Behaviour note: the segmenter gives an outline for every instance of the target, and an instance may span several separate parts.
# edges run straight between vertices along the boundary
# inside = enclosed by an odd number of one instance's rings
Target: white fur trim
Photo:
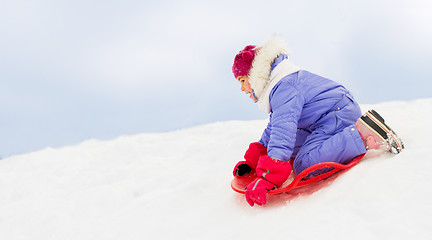
[[[285,59],[276,66],[271,73],[269,82],[265,87],[260,98],[259,99],[257,103],[259,108],[266,112],[266,113],[270,113],[271,111],[270,101],[269,96],[272,90],[277,83],[284,77],[296,72],[300,71],[301,69],[288,60],[286,59]]]
[[[276,36],[271,36],[260,48],[259,46],[253,61],[251,69],[249,73],[249,80],[251,87],[254,91],[256,98],[260,99],[262,93],[269,81],[271,66],[272,62],[281,54],[290,54],[287,48],[284,40],[280,37]]]

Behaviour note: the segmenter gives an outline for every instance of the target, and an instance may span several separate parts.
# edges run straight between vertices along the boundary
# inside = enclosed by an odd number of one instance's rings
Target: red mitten
[[[292,170],[291,164],[287,161],[282,161],[276,160],[266,155],[260,157],[256,170],[257,175],[261,177],[254,180],[254,182],[250,183],[247,187],[245,195],[247,201],[252,207],[255,203],[261,205],[266,204],[266,199],[267,191],[280,186],[286,181]]]
[[[266,155],[267,155],[267,148],[262,145],[262,144],[258,142],[254,142],[250,144],[249,147],[244,156],[244,158],[246,161],[248,165],[250,165],[251,168],[255,169],[259,160],[260,157]]]
[[[254,142],[249,145],[249,147],[244,156],[245,161],[239,161],[236,165],[233,171],[233,175],[236,177],[237,176],[242,176],[252,171],[252,169],[255,169],[257,165],[259,158],[264,155],[267,155],[267,148],[262,145],[262,144],[258,142]]]
[[[272,183],[278,187],[282,185],[287,179],[292,171],[292,167],[289,161],[282,161],[274,159],[266,155],[267,156],[264,156],[260,157],[256,170],[257,175]]]
[[[254,206],[254,202],[255,203],[259,205],[263,205],[266,204],[266,199],[267,191],[273,189],[275,186],[271,183],[263,179],[259,178],[258,178],[248,185],[246,190],[245,195],[247,201],[250,206]]]

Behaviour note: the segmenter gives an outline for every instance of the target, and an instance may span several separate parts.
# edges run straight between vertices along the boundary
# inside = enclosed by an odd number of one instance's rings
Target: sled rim
[[[355,158],[347,164],[343,164],[332,162],[327,162],[319,163],[307,168],[296,176],[295,177],[290,184],[285,187],[272,190],[268,191],[268,194],[274,194],[287,192],[295,188],[299,188],[300,187],[318,182],[327,178],[334,175],[342,170],[345,170],[353,167],[363,158],[365,154],[361,154]],[[317,170],[324,168],[334,168],[329,171],[319,175],[303,180],[307,175]],[[231,188],[236,192],[243,194],[245,193],[245,189],[241,190],[234,187],[234,182],[236,178],[231,181]],[[248,181],[246,180],[252,178],[254,179],[258,176],[255,174],[250,174],[250,175],[243,177],[243,181]]]

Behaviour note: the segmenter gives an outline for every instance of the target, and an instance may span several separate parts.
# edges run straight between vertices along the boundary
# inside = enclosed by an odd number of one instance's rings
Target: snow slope
[[[382,155],[370,154],[356,166],[335,179],[314,188],[294,194],[286,194],[269,197],[270,203],[264,207],[249,207],[242,195],[233,192],[229,185],[232,178],[232,169],[236,162],[241,159],[249,143],[258,140],[266,124],[266,120],[221,122],[167,133],[124,136],[112,141],[89,140],[75,146],[44,150],[30,154],[13,156],[0,161],[0,239],[11,240],[20,239],[43,240],[56,239],[69,240],[120,239],[124,240],[145,239],[345,239],[430,239],[432,235],[432,158],[430,154],[430,120],[432,116],[432,99],[422,99],[410,102],[390,102],[373,105],[362,105],[363,111],[373,107],[384,116],[387,122],[404,140],[406,148],[400,155]]]

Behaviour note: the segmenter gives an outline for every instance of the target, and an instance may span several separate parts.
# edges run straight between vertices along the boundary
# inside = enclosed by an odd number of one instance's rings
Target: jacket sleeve
[[[269,124],[264,133],[265,135],[266,131],[269,136],[267,145],[268,151],[268,155],[273,158],[285,161],[290,159],[294,149],[298,123],[304,104],[304,98],[294,86],[288,82],[282,82],[274,87],[270,96],[270,103],[272,111]]]
[[[270,121],[267,125],[267,126],[262,135],[260,141],[259,139],[259,143],[260,143],[267,148],[269,140],[270,140],[271,125]],[[271,120],[271,115],[270,118]]]

